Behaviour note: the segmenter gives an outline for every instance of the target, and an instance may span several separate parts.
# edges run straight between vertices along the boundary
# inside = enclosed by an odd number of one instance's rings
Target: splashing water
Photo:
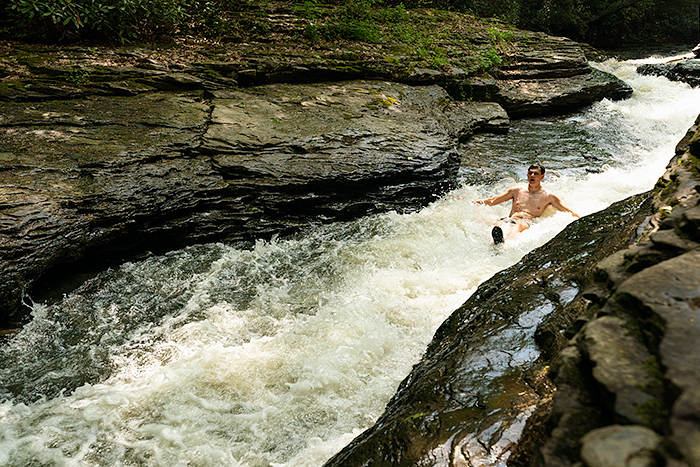
[[[405,215],[390,213],[318,228],[290,238],[261,242],[248,250],[222,244],[200,245],[113,269],[95,278],[55,306],[34,305],[32,321],[0,351],[0,465],[319,466],[377,419],[398,385],[420,357],[438,325],[488,277],[518,261],[527,252],[547,241],[574,219],[569,214],[549,212],[515,240],[498,249],[490,244],[489,226],[509,211],[507,206],[487,207],[470,204],[470,200],[494,195],[519,182],[530,160],[542,159],[549,168],[543,184],[582,216],[600,210],[613,202],[651,188],[674,153],[674,147],[692,123],[700,106],[700,91],[661,78],[637,76],[633,68],[639,63],[610,61],[597,65],[629,82],[636,91],[630,99],[619,102],[603,101],[574,116],[515,122],[510,135],[477,137],[470,143],[472,150],[489,151],[500,162],[498,180],[480,184],[470,175],[463,186],[419,212]]]

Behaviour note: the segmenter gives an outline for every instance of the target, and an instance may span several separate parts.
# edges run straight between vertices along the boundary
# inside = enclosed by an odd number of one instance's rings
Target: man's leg
[[[530,225],[524,222],[516,222],[512,227],[508,233],[506,237],[506,238],[510,238],[530,228]]]

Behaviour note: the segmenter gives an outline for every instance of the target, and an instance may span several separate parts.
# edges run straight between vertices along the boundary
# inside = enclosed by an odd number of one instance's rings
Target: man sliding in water
[[[551,205],[559,211],[568,212],[578,218],[580,216],[562,204],[561,200],[555,195],[546,191],[541,185],[545,172],[544,166],[540,164],[533,164],[529,167],[527,176],[528,182],[528,187],[512,187],[502,194],[491,198],[474,201],[474,203],[493,206],[512,199],[511,211],[508,217],[501,218],[492,229],[492,236],[495,244],[504,243],[503,227],[507,225],[510,228],[505,238],[509,238],[529,228],[534,218],[541,216],[546,208]]]

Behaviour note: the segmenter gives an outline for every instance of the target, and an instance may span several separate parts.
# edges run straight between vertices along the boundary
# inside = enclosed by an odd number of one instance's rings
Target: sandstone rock
[[[593,365],[593,377],[613,395],[615,412],[621,421],[628,423],[642,423],[646,422],[642,409],[653,397],[643,389],[652,383],[653,379],[646,367],[651,356],[642,343],[634,336],[630,335],[631,324],[620,318],[611,316],[604,316],[588,323],[581,332],[581,338],[580,345]]]
[[[700,308],[700,251],[692,250],[685,254],[648,268],[632,277],[619,287],[618,293],[627,295],[664,322],[664,333],[661,339],[659,350],[660,362],[665,369],[665,376],[680,392],[672,408],[670,423],[672,433],[670,437],[692,466],[700,463],[700,424],[695,416],[700,408],[700,350],[697,345],[700,335],[700,320],[697,313]]]
[[[687,151],[677,155],[669,164],[667,172],[657,185],[655,200],[656,209],[640,242],[633,248],[616,253],[599,264],[594,288],[605,290],[592,309],[594,316],[576,335],[553,368],[551,375],[557,387],[548,432],[549,439],[539,446],[540,466],[556,467],[574,464],[582,459],[589,465],[654,465],[683,466],[700,465],[700,426],[696,416],[700,409],[700,355],[697,349],[700,330],[697,324],[700,299],[700,253],[697,247],[698,231],[697,214],[699,205],[697,160],[693,154],[694,146],[684,145]],[[632,422],[648,429],[643,438],[633,437],[642,446],[644,437],[650,442],[641,458],[634,455],[635,448],[631,445],[607,448],[612,439],[619,440],[621,432],[628,438],[630,428],[614,426],[620,422]],[[581,439],[585,448],[579,453],[572,449],[576,439]],[[698,138],[697,124],[687,140]],[[583,409],[588,404],[596,410],[586,413]],[[656,451],[651,458],[647,448]],[[626,453],[624,459],[615,456]]]
[[[614,99],[622,99],[629,96],[633,92],[629,86],[619,83],[609,74],[592,68],[588,73],[556,78],[503,80],[498,82],[497,100],[508,112],[511,117],[516,117],[560,113],[568,109],[585,106],[599,100],[604,96]]]
[[[591,431],[582,438],[581,456],[587,467],[652,467],[656,465],[653,455],[662,438],[652,430],[643,426],[630,426],[613,425]]]

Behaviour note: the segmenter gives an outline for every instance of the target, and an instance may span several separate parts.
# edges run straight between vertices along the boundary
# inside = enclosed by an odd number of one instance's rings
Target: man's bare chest
[[[547,203],[546,202],[547,197],[545,191],[541,190],[535,193],[530,193],[527,189],[523,189],[514,197],[514,204],[521,210],[526,210],[534,213],[542,211],[546,208]]]

